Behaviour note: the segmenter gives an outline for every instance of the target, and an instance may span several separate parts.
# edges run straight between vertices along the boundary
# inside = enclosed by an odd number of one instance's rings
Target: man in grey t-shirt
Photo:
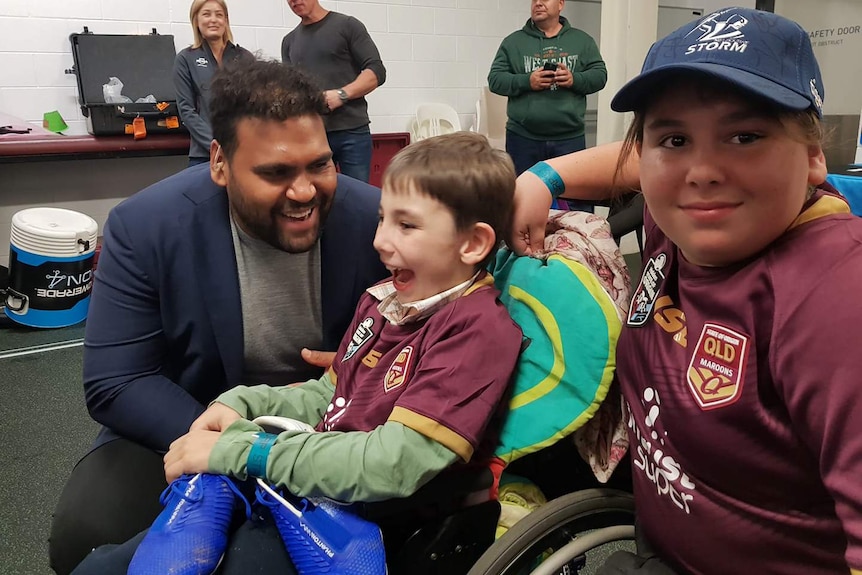
[[[320,5],[318,0],[287,0],[291,10],[302,19],[300,25],[284,37],[282,44],[282,62],[301,66],[314,76],[323,89],[330,112],[324,119],[327,136],[334,160],[342,173],[365,182],[369,180],[372,149],[372,144],[365,96],[385,82],[386,72],[377,48],[363,24],[354,17],[327,10]]]

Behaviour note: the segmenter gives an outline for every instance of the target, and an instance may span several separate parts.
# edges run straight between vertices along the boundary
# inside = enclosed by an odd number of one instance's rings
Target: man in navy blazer
[[[258,383],[261,372],[273,379],[264,382],[279,386],[321,375],[321,368],[302,363],[299,348],[336,350],[364,290],[387,274],[372,244],[378,220],[379,189],[336,173],[321,117],[327,110],[321,91],[303,73],[278,63],[257,61],[236,69],[227,69],[213,82],[212,117],[214,135],[209,164],[189,168],[144,190],[118,205],[109,215],[85,332],[84,389],[89,413],[103,426],[90,453],[75,467],[56,508],[50,547],[51,563],[57,574],[69,573],[94,546],[124,541],[148,526],[160,511],[158,494],[166,486],[161,456],[218,395],[235,385]],[[276,349],[275,360],[263,349],[248,349],[247,342]]]

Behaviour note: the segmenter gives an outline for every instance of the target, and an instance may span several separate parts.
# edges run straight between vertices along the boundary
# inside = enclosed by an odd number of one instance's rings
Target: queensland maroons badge
[[[389,368],[384,377],[384,392],[388,392],[404,384],[408,376],[414,350],[414,346],[408,345],[401,350]]]
[[[705,323],[687,370],[687,380],[689,388],[701,409],[708,410],[732,404],[739,398],[743,387],[745,362],[747,354],[749,337],[717,324]]]

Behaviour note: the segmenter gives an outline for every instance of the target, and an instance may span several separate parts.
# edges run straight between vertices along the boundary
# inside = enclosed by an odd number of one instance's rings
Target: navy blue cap
[[[812,107],[822,117],[824,90],[820,70],[814,55],[808,34],[795,22],[773,13],[748,8],[732,7],[722,9],[680,28],[653,44],[646,58],[641,73],[622,87],[611,102],[611,108],[618,112],[632,111],[642,106],[644,100],[668,74],[680,71],[694,71],[710,75],[733,84],[743,90],[760,96],[782,107],[795,110],[804,110]]]

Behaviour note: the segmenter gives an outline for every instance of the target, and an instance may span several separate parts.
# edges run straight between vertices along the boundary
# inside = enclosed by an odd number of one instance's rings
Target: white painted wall
[[[9,242],[12,218],[17,211],[36,206],[48,206],[73,210],[89,215],[98,223],[100,235],[109,212],[116,204],[137,191],[180,171],[187,165],[187,158],[180,156],[11,163],[0,163],[0,265],[9,266]]]
[[[815,54],[819,62],[825,88],[824,114],[852,115],[861,113],[862,105],[862,38],[862,3],[858,0],[821,0],[816,3],[802,2],[798,0],[776,0],[775,12],[798,22],[809,34]]]
[[[490,63],[502,38],[522,25],[529,15],[529,0],[323,0],[324,7],[356,16],[365,24],[379,48],[388,71],[388,82],[368,97],[373,133],[404,132],[417,104],[427,101],[445,102],[459,110],[464,128],[472,126],[479,86],[484,85]],[[85,120],[80,111],[75,77],[63,73],[74,64],[68,34],[82,31],[84,26],[99,34],[147,34],[154,26],[161,34],[173,34],[178,51],[190,43],[193,36],[188,18],[189,0],[0,0],[0,112],[40,124],[44,112],[58,109],[70,126],[69,134],[86,134]],[[184,157],[0,164],[0,265],[8,265],[8,241],[12,215],[17,211],[37,204],[77,209],[93,216],[101,227],[109,210],[121,200],[143,187],[183,168]],[[300,22],[284,0],[228,0],[236,42],[271,58],[279,58],[282,37]]]
[[[485,84],[488,68],[502,37],[522,26],[529,14],[529,0],[323,0],[325,7],[356,16],[365,23],[379,48],[388,71],[387,83],[368,97],[373,132],[403,131],[417,104],[426,101],[441,101],[454,106],[466,127],[472,124],[478,88]],[[93,33],[118,34],[145,34],[155,27],[161,34],[173,34],[178,51],[191,42],[192,35],[188,17],[189,0],[1,0],[0,13],[0,111],[40,123],[43,112],[58,109],[71,127],[68,133],[86,133],[85,122],[78,106],[75,77],[63,73],[73,64],[68,36],[88,26]],[[299,23],[284,0],[229,0],[233,32],[239,44],[273,58],[279,58],[281,37]],[[600,2],[569,0],[565,12],[577,26],[598,37],[600,33]],[[717,7],[726,2],[718,0],[665,0],[663,6]],[[753,5],[754,0],[736,2]]]
[[[471,124],[479,87],[484,84],[490,62],[503,36],[522,26],[529,14],[529,0],[324,0],[324,7],[356,16],[365,23],[380,50],[389,74],[386,84],[368,97],[373,132],[403,131],[417,104],[426,101],[443,101],[458,109],[466,126]],[[95,33],[122,34],[145,34],[155,27],[161,34],[173,34],[178,51],[193,39],[188,18],[189,0],[2,0],[0,8],[0,110],[30,121],[41,121],[43,112],[58,109],[71,127],[68,133],[86,133],[85,123],[76,101],[77,93],[75,78],[62,72],[73,65],[68,35],[87,26]],[[232,27],[237,43],[271,58],[279,58],[281,38],[300,22],[283,0],[229,0]]]
[[[388,72],[387,83],[368,97],[373,133],[406,131],[408,121],[419,102],[432,101],[449,103],[459,112],[465,129],[473,124],[478,89],[486,83],[487,71],[502,38],[523,25],[529,15],[529,0],[322,0],[325,7],[355,16],[365,23],[380,50]],[[63,72],[74,64],[68,34],[82,32],[85,25],[96,34],[148,34],[154,26],[161,34],[173,34],[178,51],[191,42],[192,34],[188,16],[189,0],[0,0],[0,111],[39,124],[44,112],[58,109],[74,134],[86,133],[85,121],[80,111],[75,77]],[[24,165],[0,164],[0,264],[7,265],[7,240],[13,212],[34,205],[53,205],[80,209],[95,217],[101,226],[110,207],[140,188],[184,167],[182,157],[34,163]],[[233,31],[238,44],[272,58],[279,58],[281,38],[300,22],[283,0],[228,0]],[[565,13],[573,23],[599,40],[601,29],[601,4],[596,0],[567,0]],[[715,8],[725,3],[712,0],[661,0],[661,7]],[[598,98],[592,95],[587,104],[595,110]],[[736,0],[736,4],[753,5],[754,0]]]

